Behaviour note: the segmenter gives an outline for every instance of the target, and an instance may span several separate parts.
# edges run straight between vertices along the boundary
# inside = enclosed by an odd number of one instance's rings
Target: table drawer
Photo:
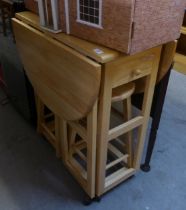
[[[113,87],[117,87],[118,86],[137,79],[145,76],[151,73],[151,72],[153,68],[153,63],[155,59],[157,50],[156,51],[157,47],[155,50],[153,49],[146,51],[143,53],[137,54],[133,56],[128,57],[120,58],[114,62],[107,64],[107,68],[110,72],[112,74],[113,86]]]

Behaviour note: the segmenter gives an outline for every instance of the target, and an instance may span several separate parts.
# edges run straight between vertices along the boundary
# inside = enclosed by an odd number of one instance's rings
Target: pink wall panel
[[[180,35],[180,29],[182,24],[184,12],[184,8],[185,0],[147,0],[136,0],[134,20],[135,23],[131,49],[130,53],[135,53],[173,40],[177,39]]]
[[[38,9],[37,2],[33,0],[24,0],[26,8],[31,11],[35,13],[38,13]]]
[[[130,47],[131,30],[133,11],[133,0],[103,0],[102,25],[103,29],[100,29],[82,24],[76,22],[77,16],[77,8],[76,1],[72,0],[69,0],[70,4],[70,30],[72,34],[81,38],[113,48],[127,53]]]

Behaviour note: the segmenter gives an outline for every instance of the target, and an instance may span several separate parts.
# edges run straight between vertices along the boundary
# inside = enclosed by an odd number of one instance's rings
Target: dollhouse
[[[52,23],[52,31],[57,32],[61,29],[62,31],[92,42],[97,43],[128,54],[133,54],[176,39],[180,36],[180,29],[182,24],[186,2],[185,0],[138,0],[36,0],[26,0],[25,3],[27,8],[35,12],[39,12],[41,24],[47,28],[50,22]]]

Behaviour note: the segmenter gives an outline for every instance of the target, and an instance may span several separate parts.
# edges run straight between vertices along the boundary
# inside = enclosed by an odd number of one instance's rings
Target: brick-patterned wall
[[[144,50],[173,40],[179,38],[180,34],[180,30],[182,23],[183,19],[184,11],[185,0],[142,0],[136,0],[134,20],[135,24],[134,31],[134,36],[132,42],[131,53],[139,52]]]
[[[25,3],[25,7],[29,10],[37,14],[38,14],[38,9],[37,2],[34,0],[24,0]]]
[[[185,9],[184,21],[183,22],[183,26],[185,26],[186,28],[186,11]]]
[[[114,49],[125,52],[128,52],[130,44],[132,17],[134,5],[132,0],[103,0],[102,23],[103,29],[92,27],[82,24],[76,22],[77,16],[77,6],[75,0],[69,0],[70,4],[70,32],[74,35],[79,37],[96,43],[101,44]]]
[[[184,9],[186,5],[186,0],[116,0],[103,0],[103,29],[94,28],[83,24],[77,23],[77,0],[69,0],[70,10],[70,30],[71,34],[84,39],[127,53],[133,54],[144,50],[173,40],[179,38],[180,34],[180,28],[183,21]],[[66,31],[65,21],[64,0],[59,0],[59,8],[61,25],[64,32]],[[26,6],[28,9],[37,13],[37,3],[33,0],[25,0]],[[134,21],[134,27],[133,36],[131,40],[131,33],[132,21]]]

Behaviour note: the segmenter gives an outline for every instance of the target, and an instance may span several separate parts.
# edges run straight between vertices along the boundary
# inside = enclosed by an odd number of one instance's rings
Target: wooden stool
[[[123,101],[123,118],[125,122],[131,120],[132,115],[132,111],[131,96],[134,93],[135,89],[135,85],[132,81],[131,83],[126,84],[113,89],[112,92],[112,103],[115,102]],[[122,161],[126,159],[127,157],[128,167],[132,167],[132,133],[129,131],[126,135],[126,142],[124,143],[120,141],[122,140],[117,139],[117,141],[121,144],[122,148],[123,146],[126,147],[127,151],[127,155],[124,155],[120,154],[118,158],[119,159],[117,159],[105,167],[108,169]]]
[[[0,15],[2,20],[3,32],[4,36],[8,35],[7,34],[7,31],[6,20],[10,21],[9,22],[10,30],[12,31],[11,19],[14,15],[13,8],[13,2],[9,0],[0,0]]]
[[[97,119],[97,102],[96,102],[91,112],[87,116],[87,117],[81,120],[75,121],[70,121],[66,122],[66,121],[61,119],[60,129],[61,133],[61,141],[62,139],[61,146],[62,156],[64,163],[72,174],[77,180],[91,199],[95,197],[95,188],[96,166],[96,151]]]
[[[113,89],[112,92],[112,97],[111,99],[112,103],[122,101],[123,103],[123,115],[124,123],[121,124],[109,130],[107,143],[108,141],[107,157],[107,161],[105,171],[105,176],[109,176],[109,177],[113,178],[114,174],[119,174],[117,173],[123,172],[123,168],[126,170],[132,167],[132,132],[129,130],[127,133],[123,131],[124,132],[118,132],[120,128],[126,124],[130,119],[131,121],[132,113],[131,96],[134,92],[135,88],[135,84],[131,82],[131,83],[126,84]],[[125,135],[125,140],[120,140],[119,136]]]
[[[38,133],[42,134],[51,144],[55,149],[56,151],[56,156],[59,157],[61,156],[60,144],[59,135],[59,120],[58,116],[57,116],[48,109],[46,105],[38,98],[40,97],[36,97],[36,101],[37,117],[37,129]]]
[[[125,180],[131,176],[135,173],[135,169],[133,165],[133,151],[132,132],[138,125],[142,123],[142,117],[136,117],[132,118],[132,112],[131,97],[135,90],[135,83],[131,82],[123,85],[112,88],[111,94],[110,101],[107,101],[110,112],[112,111],[111,106],[115,102],[121,101],[123,105],[122,122],[117,123],[117,125],[111,126],[110,115],[106,119],[105,124],[106,122],[108,126],[108,130],[105,130],[104,136],[107,138],[103,139],[98,136],[97,145],[98,149],[97,160],[97,167],[98,179],[96,187],[96,195],[98,196],[102,195],[102,194],[115,186],[123,180]],[[99,181],[101,176],[101,182]]]
[[[62,133],[61,138],[62,139],[61,146],[62,156],[65,164],[71,172],[76,178],[89,196],[94,199],[95,195],[95,180],[96,150],[96,146],[97,122],[97,105],[94,105],[93,109],[86,118],[74,122],[70,121],[66,122],[63,119],[63,125],[61,128]],[[128,152],[122,152],[116,147],[110,143],[108,145],[108,149],[112,154],[115,159],[107,164],[105,170],[109,170],[114,167],[118,164],[122,162],[129,168],[131,167],[132,163],[132,139],[131,132],[126,133],[126,139],[125,143],[118,139],[117,138],[117,142]],[[129,83],[129,84],[121,86],[117,88],[113,89],[112,102],[123,101],[124,113],[124,120],[129,121],[131,118],[131,96],[135,89],[135,83]],[[65,129],[67,131],[65,137],[64,134]]]

